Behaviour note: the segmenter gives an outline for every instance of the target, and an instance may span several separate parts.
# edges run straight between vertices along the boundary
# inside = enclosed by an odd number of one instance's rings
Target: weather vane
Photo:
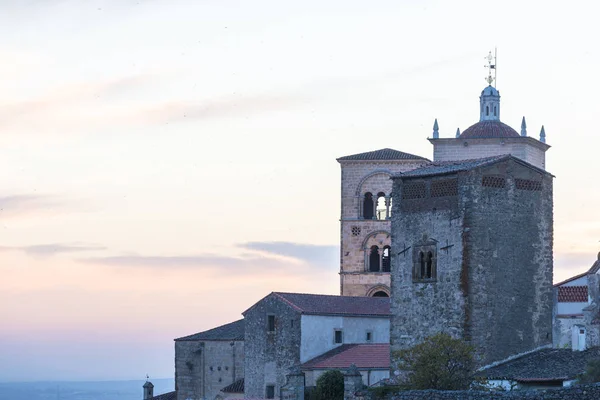
[[[489,85],[492,85],[493,81],[497,83],[496,75],[497,57],[497,49],[495,49],[494,54],[493,56],[491,50],[485,59],[486,59],[488,63],[489,64],[483,67],[488,68],[488,77],[485,78]],[[494,71],[494,75],[492,77],[492,70]]]

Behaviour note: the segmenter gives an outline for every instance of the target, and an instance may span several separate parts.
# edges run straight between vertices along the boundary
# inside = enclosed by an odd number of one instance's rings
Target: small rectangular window
[[[335,330],[334,333],[334,342],[335,344],[339,344],[343,343],[343,335],[342,330]]]
[[[267,385],[266,388],[266,396],[264,396],[268,399],[274,399],[275,397],[275,386],[273,385]]]
[[[367,331],[366,334],[366,342],[372,342],[372,333],[371,331]]]
[[[270,332],[274,332],[275,330],[275,316],[273,315],[268,315],[268,331]]]

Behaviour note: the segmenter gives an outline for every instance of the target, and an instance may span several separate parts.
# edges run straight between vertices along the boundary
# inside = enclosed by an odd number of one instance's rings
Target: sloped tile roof
[[[221,389],[221,392],[228,393],[244,393],[244,387],[245,389],[244,383],[244,379],[242,378],[227,386]]]
[[[467,128],[460,136],[461,139],[476,138],[498,138],[521,137],[513,128],[499,121],[480,121]]]
[[[588,271],[582,273],[569,278],[565,280],[555,284],[553,285],[556,287],[560,286],[564,284],[580,278],[589,274],[593,274],[597,273],[600,269],[600,253],[598,253],[598,258]]]
[[[543,349],[523,356],[479,372],[477,375],[489,379],[505,379],[519,381],[537,381],[560,380],[571,380],[584,371],[589,361],[600,357],[600,348],[595,348],[582,351],[574,351],[570,349]]]
[[[445,161],[432,162],[412,170],[392,176],[392,178],[402,178],[425,177],[429,176],[450,174],[470,170],[510,159],[537,171],[545,175],[554,176],[549,173],[524,161],[509,154],[503,154],[489,157],[467,160]]]
[[[432,162],[416,169],[412,170],[397,175],[394,177],[421,177],[435,175],[456,173],[457,172],[466,171],[500,161],[512,157],[509,155],[497,155],[497,156],[475,159],[465,160]]]
[[[272,295],[277,297],[291,306],[300,313],[317,315],[321,314],[330,315],[352,315],[384,317],[390,315],[390,299],[381,297],[362,297],[312,294],[296,293],[273,292]]]
[[[213,340],[217,341],[222,340],[238,340],[236,341],[244,340],[244,320],[242,319],[237,321],[220,326],[206,331],[183,337],[175,339],[175,341],[186,341],[209,340]]]
[[[176,400],[177,398],[177,392],[175,391],[171,391],[173,392],[170,392],[155,396],[150,398],[150,400]]]
[[[558,302],[588,302],[588,286],[562,286],[558,288]]]
[[[564,284],[588,275],[588,272],[584,272],[584,273],[579,274],[562,281],[553,285],[554,287],[558,287]]]
[[[373,368],[390,369],[390,344],[345,344],[338,347],[301,365],[301,369],[345,369],[349,368],[351,364],[355,364],[358,369]]]
[[[338,158],[337,161],[355,161],[398,160],[424,160],[428,161],[426,158],[392,149],[388,148],[383,149],[351,155]]]

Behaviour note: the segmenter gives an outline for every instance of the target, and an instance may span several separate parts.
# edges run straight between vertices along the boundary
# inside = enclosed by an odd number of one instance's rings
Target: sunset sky
[[[502,96],[501,120],[519,131],[522,115],[527,119],[529,134],[537,138],[543,123],[548,141],[547,168],[555,178],[555,283],[590,268],[600,250],[600,112],[600,55],[596,46],[598,2],[510,1],[454,1],[110,0],[27,0],[0,1],[0,380],[91,380],[173,376],[173,339],[239,319],[242,311],[273,290],[338,294],[340,171],[336,157],[387,147],[432,158],[431,135],[434,118],[438,118],[441,137],[451,137],[478,121],[479,95],[485,84],[484,56],[498,46],[498,88]]]

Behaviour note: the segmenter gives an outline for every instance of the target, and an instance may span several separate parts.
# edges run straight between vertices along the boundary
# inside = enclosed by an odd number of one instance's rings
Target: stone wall
[[[484,364],[499,360],[552,343],[553,218],[552,177],[534,170],[512,160],[480,170],[471,171],[462,206],[465,210],[465,220],[463,234],[463,245],[466,250],[463,265],[469,278],[468,295],[469,319],[465,321],[466,335],[471,340]],[[505,176],[506,188],[483,187],[481,183],[484,175]],[[528,190],[516,186],[516,179],[541,182],[541,190]]]
[[[407,391],[399,392],[386,398],[388,400],[483,400],[516,400],[520,399],[525,400],[595,400],[600,399],[600,385],[583,385],[566,388],[542,390],[515,391],[505,392],[467,391],[438,391],[434,390],[412,391]],[[368,395],[365,391],[354,397],[353,400],[374,400],[375,398]]]
[[[217,396],[222,388],[244,377],[244,341],[175,341],[175,380],[177,395],[177,400],[185,400],[189,399],[198,400],[202,399],[211,400]]]
[[[265,397],[267,384],[275,386],[275,392],[277,395],[286,381],[286,375],[290,368],[300,363],[300,339],[301,315],[295,311],[289,306],[271,295],[257,303],[244,314],[245,320],[245,398],[260,398]],[[275,315],[275,332],[268,332],[268,315]]]
[[[436,333],[445,332],[456,338],[463,338],[475,346],[478,365],[483,365],[552,343],[552,178],[514,160],[510,159],[490,166],[456,174],[423,178],[395,179],[394,192],[399,199],[407,184],[421,182],[428,188],[445,180],[458,179],[457,195],[421,198],[396,202],[392,214],[392,299],[391,340],[392,350],[409,347]],[[437,266],[436,279],[413,281],[416,249],[424,243],[430,243]],[[514,179],[541,180],[541,190],[525,190],[516,188]],[[505,187],[484,187],[481,182],[484,175],[505,178]]]

